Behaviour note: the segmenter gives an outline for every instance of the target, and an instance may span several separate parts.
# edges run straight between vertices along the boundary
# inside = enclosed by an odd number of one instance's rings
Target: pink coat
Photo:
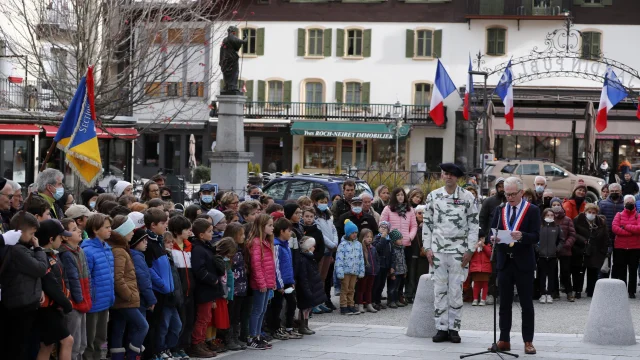
[[[250,253],[251,260],[250,267],[250,285],[253,290],[266,289],[275,289],[276,285],[274,256],[272,248],[266,240],[262,241],[258,238],[256,238],[251,242]]]
[[[418,229],[415,212],[410,206],[406,214],[406,219],[391,210],[387,205],[383,210],[379,221],[386,221],[390,223],[390,230],[397,229],[403,234],[403,246],[410,246],[412,241],[415,237]]]
[[[612,230],[615,235],[614,247],[617,249],[640,249],[640,218],[634,209],[630,211],[626,209],[616,214],[612,224]]]

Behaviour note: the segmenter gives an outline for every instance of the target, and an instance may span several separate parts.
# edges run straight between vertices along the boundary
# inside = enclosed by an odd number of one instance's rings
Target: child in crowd
[[[539,242],[536,247],[538,258],[537,270],[539,282],[539,287],[541,296],[539,300],[541,304],[549,303],[553,303],[552,292],[557,287],[558,277],[558,263],[557,258],[559,251],[565,246],[565,237],[561,228],[555,221],[555,214],[552,209],[548,208],[543,211],[542,216],[543,220],[539,236]]]
[[[392,244],[392,254],[393,262],[389,272],[390,274],[391,285],[388,284],[387,289],[387,306],[393,309],[406,306],[406,305],[399,301],[399,295],[398,291],[401,278],[405,277],[407,271],[406,262],[404,254],[404,247],[402,241],[403,237],[399,230],[393,229],[389,234],[390,241]]]
[[[213,234],[212,243],[214,244],[221,239],[225,229],[226,229],[227,223],[225,216],[221,211],[215,209],[211,209],[207,214],[211,217],[212,221],[213,228]]]
[[[232,210],[225,210],[223,213],[227,222],[227,224],[236,223],[240,222],[239,221],[239,218],[238,213]]]
[[[37,359],[49,359],[55,344],[59,343],[59,360],[70,360],[73,346],[74,339],[66,327],[64,316],[72,311],[72,305],[68,298],[68,287],[63,265],[58,259],[57,250],[63,241],[61,235],[70,237],[71,233],[67,232],[57,219],[51,219],[41,222],[40,226],[35,234],[48,259],[50,271],[42,278],[42,289],[44,293],[43,301],[41,301],[38,311],[35,329],[39,330],[40,347]]]
[[[78,205],[74,204],[69,207],[65,212],[65,216],[70,219],[74,220],[81,233],[81,239],[85,239],[89,237],[88,236],[85,230],[88,217],[92,215],[92,212],[88,208],[83,205]]]
[[[344,227],[345,234],[341,240],[336,256],[335,265],[335,270],[337,277],[341,282],[340,305],[340,311],[342,315],[359,315],[360,313],[355,307],[354,299],[355,287],[358,278],[363,278],[365,274],[365,270],[363,252],[361,244],[356,241],[358,234],[358,227],[352,222],[346,219]]]
[[[177,215],[169,219],[168,224],[168,229],[172,234],[174,239],[170,253],[176,268],[178,272],[183,292],[183,306],[178,308],[180,319],[183,325],[177,349],[173,350],[174,358],[182,358],[188,355],[183,350],[191,345],[191,339],[195,317],[194,291],[195,287],[195,280],[192,269],[191,261],[192,243],[188,240],[192,235],[192,224],[185,216]]]
[[[111,323],[109,340],[111,360],[125,360],[125,351],[127,360],[139,360],[142,352],[142,344],[148,331],[148,324],[144,315],[140,313],[140,294],[137,284],[135,266],[129,251],[129,242],[133,236],[135,225],[131,219],[123,215],[118,215],[113,220],[113,229],[108,242],[111,246],[114,260],[114,283],[116,299],[110,314]],[[125,328],[127,329],[129,346],[126,350],[123,346],[126,342],[124,338]]]
[[[216,263],[224,265],[224,274],[219,278],[222,285],[223,293],[223,297],[217,297],[214,301],[213,319],[212,323],[216,331],[216,338],[215,345],[220,346],[224,346],[225,352],[228,348],[230,338],[228,330],[230,326],[228,307],[228,299],[231,293],[231,301],[233,298],[233,289],[234,283],[233,274],[231,268],[231,259],[237,251],[237,245],[233,238],[227,237],[222,239],[215,244],[216,254]],[[238,350],[236,346],[231,342],[232,347],[236,350]],[[223,336],[227,341],[222,343]]]
[[[316,333],[310,329],[308,323],[310,313],[313,308],[326,301],[326,296],[324,290],[324,285],[321,279],[318,266],[314,256],[315,239],[311,237],[303,237],[300,244],[301,254],[295,277],[297,288],[297,304],[299,311],[299,323],[298,332],[303,335],[312,335]]]
[[[101,360],[101,346],[106,343],[109,309],[115,303],[114,282],[114,260],[111,248],[105,241],[110,238],[112,220],[109,216],[99,213],[95,213],[88,218],[86,231],[89,237],[82,242],[81,246],[85,253],[91,280],[92,298],[92,306],[86,317],[87,346],[83,356],[85,360]]]
[[[379,270],[374,282],[372,297],[372,300],[374,304],[374,309],[379,310],[388,308],[381,302],[382,296],[382,292],[386,284],[391,284],[391,281],[389,277],[389,271],[393,266],[392,245],[389,236],[390,224],[386,221],[380,221],[379,228],[380,233],[375,238],[373,245],[376,249],[378,255],[380,266]],[[390,286],[386,286],[389,292]]]
[[[145,229],[135,229],[132,237],[129,242],[130,252],[135,268],[137,284],[140,294],[140,306],[139,310],[142,315],[146,317],[147,310],[153,311],[155,305],[157,300],[152,289],[150,270],[145,261],[144,252],[146,251],[148,239],[148,235]]]
[[[253,292],[253,305],[250,320],[250,330],[248,344],[248,349],[261,350],[270,349],[271,345],[261,337],[261,327],[266,312],[268,301],[276,285],[275,280],[275,268],[273,248],[273,221],[269,215],[261,214],[256,218],[249,234],[250,241],[248,246],[251,259],[250,260],[251,269],[250,274],[250,285]]]
[[[372,307],[372,290],[376,275],[379,269],[379,262],[376,249],[372,246],[373,240],[373,232],[369,229],[364,228],[360,231],[359,240],[362,246],[365,265],[365,276],[357,281],[356,286],[356,298],[355,302],[358,306],[358,311],[361,313],[368,312],[375,313],[378,311]]]
[[[192,226],[193,237],[191,261],[196,284],[195,291],[196,318],[192,335],[192,344],[190,348],[189,355],[194,357],[203,358],[213,357],[217,354],[210,350],[205,342],[207,328],[212,318],[212,312],[214,304],[214,300],[224,292],[219,278],[224,275],[224,265],[216,261],[216,252],[214,247],[211,243],[213,232],[213,227],[207,220],[201,219],[196,219]]]
[[[72,303],[73,309],[70,313],[66,315],[65,324],[74,340],[71,359],[74,360],[80,360],[87,344],[86,337],[86,313],[91,309],[92,305],[89,271],[85,253],[80,246],[83,232],[77,224],[78,221],[71,218],[65,218],[61,222],[64,227],[71,235],[69,236],[62,236],[63,241],[59,249],[59,256],[64,266],[69,285],[70,297]],[[73,205],[66,211],[68,212],[73,209],[77,205]]]
[[[246,349],[246,340],[244,343],[239,340],[241,329],[242,310],[250,309],[251,304],[250,302],[251,298],[247,296],[247,288],[248,284],[246,264],[244,259],[245,241],[245,234],[244,227],[238,223],[230,223],[225,230],[224,237],[229,237],[233,238],[237,245],[237,250],[231,260],[233,277],[234,278],[233,297],[228,299],[229,318],[230,320],[229,338],[227,340],[227,347],[231,350],[242,350]]]
[[[30,335],[33,330],[42,294],[42,280],[49,268],[49,263],[46,255],[40,246],[38,240],[34,235],[39,228],[39,224],[35,216],[25,211],[19,211],[10,221],[11,228],[22,232],[18,243],[10,247],[5,254],[2,265],[4,269],[0,278],[2,285],[2,305],[5,309],[3,321],[0,325],[6,338],[3,354],[8,359],[23,359],[27,357]]]
[[[470,263],[469,273],[473,282],[473,299],[472,306],[485,306],[488,293],[488,285],[492,270],[492,266],[490,261],[491,257],[492,249],[490,244],[485,244],[485,235],[481,228],[479,231],[477,246]],[[482,296],[480,299],[480,292],[482,292]]]
[[[163,313],[166,319],[168,319],[168,325],[167,329],[161,328],[159,337],[165,336],[164,350],[160,354],[162,359],[182,358],[180,353],[185,351],[178,348],[179,338],[182,327],[182,323],[178,309],[183,307],[184,303],[184,294],[180,277],[171,254],[175,240],[171,232],[167,231],[164,235],[164,248],[167,253],[173,281],[174,287],[173,291],[168,294],[165,298]]]
[[[291,222],[283,217],[274,222],[274,246],[276,277],[276,290],[268,310],[267,324],[272,333],[274,338],[282,340],[295,339],[303,338],[298,332],[293,330],[293,322],[295,314],[296,304],[295,284],[292,252],[289,246],[289,241],[291,237]],[[281,321],[280,317],[284,300],[286,301],[285,328],[281,328]]]

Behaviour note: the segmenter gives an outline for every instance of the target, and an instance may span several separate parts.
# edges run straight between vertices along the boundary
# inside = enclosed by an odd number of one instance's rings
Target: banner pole
[[[49,148],[44,160],[43,161],[40,168],[40,172],[44,171],[46,169],[46,165],[48,162],[52,153],[55,149],[57,142],[54,140]]]

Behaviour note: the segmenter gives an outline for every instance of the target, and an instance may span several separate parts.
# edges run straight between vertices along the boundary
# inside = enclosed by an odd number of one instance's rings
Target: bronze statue
[[[223,40],[220,51],[220,60],[219,64],[223,75],[224,85],[224,89],[221,89],[221,94],[226,95],[242,95],[243,93],[239,88],[238,84],[239,70],[239,57],[238,52],[243,45],[247,43],[246,39],[237,38],[238,28],[234,26],[230,26],[228,29],[228,36]]]

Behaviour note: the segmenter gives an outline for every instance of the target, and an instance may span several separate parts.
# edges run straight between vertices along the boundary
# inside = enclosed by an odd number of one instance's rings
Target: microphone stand
[[[493,303],[493,342],[489,350],[471,354],[461,355],[459,359],[492,353],[498,355],[500,359],[504,360],[503,354],[512,356],[518,359],[519,355],[504,351],[498,349],[497,342],[497,306],[498,298],[496,297]],[[492,273],[495,277],[495,281],[491,284],[493,291],[493,293],[497,295],[497,262],[496,258],[497,246],[496,242],[497,240],[497,234],[502,218],[502,209],[505,205],[501,205],[498,209],[499,214],[497,227],[491,230],[495,230],[495,236],[492,236],[492,252],[490,260],[492,267]]]

